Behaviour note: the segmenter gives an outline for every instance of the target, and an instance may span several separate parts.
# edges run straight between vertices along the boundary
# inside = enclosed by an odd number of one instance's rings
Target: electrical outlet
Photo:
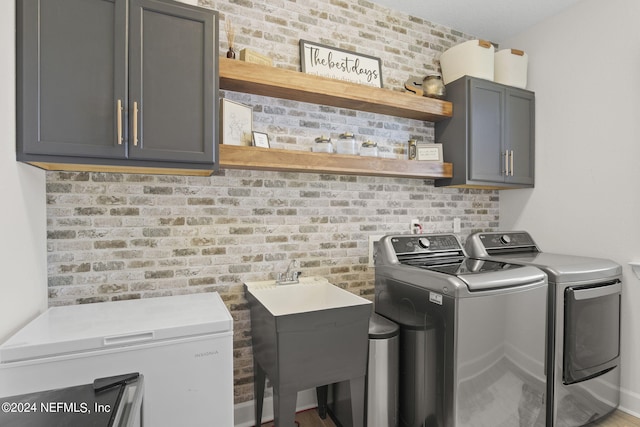
[[[453,223],[453,232],[456,233],[460,233],[461,231],[461,222],[460,218],[454,218]]]
[[[368,260],[369,260],[368,265],[368,266],[373,268],[374,264],[375,244],[384,236],[382,235],[369,235],[368,246],[368,255],[369,253]]]
[[[422,227],[421,226],[419,219],[412,219],[410,222],[410,233],[415,234],[419,233],[420,232]]]

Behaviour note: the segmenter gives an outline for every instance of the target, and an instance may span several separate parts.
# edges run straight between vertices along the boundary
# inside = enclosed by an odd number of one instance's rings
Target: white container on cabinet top
[[[504,49],[495,53],[494,68],[494,82],[525,89],[527,85],[527,76],[528,56],[524,51],[515,49]]]
[[[441,54],[440,61],[444,83],[448,84],[466,75],[479,78],[493,81],[494,77],[494,56],[495,48],[490,42],[483,40],[471,40],[452,47]]]

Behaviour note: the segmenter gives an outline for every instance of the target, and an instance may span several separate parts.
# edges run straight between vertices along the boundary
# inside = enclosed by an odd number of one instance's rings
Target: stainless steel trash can
[[[398,381],[399,357],[399,325],[386,318],[375,313],[369,319],[369,350],[366,383],[366,427],[398,427],[398,395],[399,385]],[[333,401],[329,407],[332,417],[339,427],[352,427],[351,412],[348,383],[342,382],[333,385]]]
[[[375,313],[370,317],[369,328],[369,348],[367,378],[366,423],[367,427],[394,427],[398,425],[398,371],[399,349],[399,326],[390,320]]]

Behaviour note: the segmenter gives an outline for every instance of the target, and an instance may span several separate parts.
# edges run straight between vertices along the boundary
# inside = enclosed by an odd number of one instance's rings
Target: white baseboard
[[[252,427],[256,425],[254,411],[254,400],[237,404],[234,407],[234,423],[235,427]],[[310,389],[298,392],[297,397],[296,412],[305,410],[317,407],[316,389]],[[273,396],[264,397],[262,423],[272,421],[274,418],[273,405]]]
[[[619,409],[624,412],[637,418],[640,418],[640,394],[639,394],[627,389],[621,389],[620,394],[620,404]]]

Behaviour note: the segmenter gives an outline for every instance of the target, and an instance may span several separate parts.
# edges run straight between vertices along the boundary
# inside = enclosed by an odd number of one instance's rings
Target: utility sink
[[[327,279],[320,277],[305,277],[298,284],[278,285],[275,281],[245,282],[245,294],[250,306],[254,367],[254,394],[256,401],[256,420],[261,420],[265,381],[268,376],[274,388],[274,413],[276,426],[294,426],[297,392],[316,387],[320,401],[327,401],[323,397],[329,384],[349,380],[351,386],[353,425],[357,427],[364,425],[364,389],[368,349],[368,328],[372,307],[371,302],[331,284]]]
[[[319,277],[312,277],[308,278],[300,278],[298,284],[288,285],[278,285],[275,281],[249,282],[245,283],[248,292],[274,316],[281,316],[299,314],[345,307],[365,305],[371,306],[371,302],[365,299],[331,284],[327,279]]]

